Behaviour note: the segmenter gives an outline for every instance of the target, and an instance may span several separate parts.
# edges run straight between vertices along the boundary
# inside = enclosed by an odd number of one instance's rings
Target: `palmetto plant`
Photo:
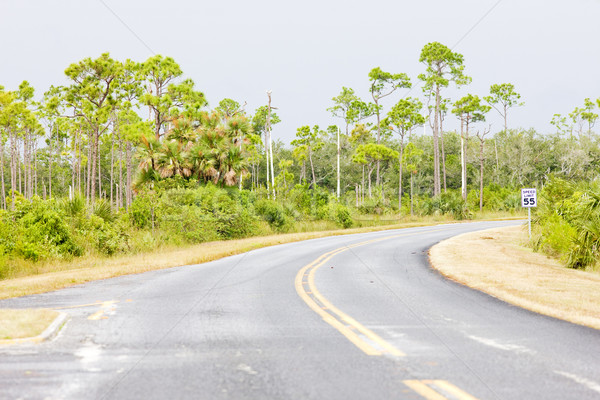
[[[251,126],[246,117],[240,115],[223,122],[218,113],[204,113],[197,121],[181,118],[175,120],[170,129],[160,143],[154,138],[143,137],[138,151],[139,171],[136,186],[162,179],[178,176],[188,179],[196,179],[202,182],[212,182],[216,184],[231,186],[239,182],[242,175],[248,173],[249,162],[247,152],[244,148],[244,144],[248,142],[247,135],[251,133]]]

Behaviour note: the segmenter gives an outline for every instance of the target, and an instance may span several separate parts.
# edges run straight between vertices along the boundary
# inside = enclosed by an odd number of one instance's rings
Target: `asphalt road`
[[[446,400],[600,399],[600,332],[525,311],[443,278],[428,265],[427,250],[438,241],[468,231],[510,225],[516,222],[477,222],[325,238],[261,249],[206,264],[182,267],[101,281],[41,295],[0,301],[0,308],[48,307],[65,311],[72,317],[54,340],[36,345],[22,345],[0,348],[0,399],[411,399]]]

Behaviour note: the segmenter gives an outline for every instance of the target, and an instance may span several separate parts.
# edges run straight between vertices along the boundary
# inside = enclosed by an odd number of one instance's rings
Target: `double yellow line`
[[[403,358],[406,354],[398,349],[375,333],[336,307],[319,292],[315,284],[315,277],[316,271],[334,257],[339,254],[354,248],[381,241],[399,237],[416,235],[412,233],[395,235],[366,241],[333,250],[322,255],[301,269],[295,277],[295,288],[301,299],[327,323],[337,330],[351,342],[366,354],[372,356],[390,355]],[[443,395],[449,395],[452,399],[461,400],[478,400],[445,380],[403,380],[405,385],[428,400],[449,400]]]
[[[380,355],[405,356],[405,354],[351,317],[340,310],[327,300],[318,290],[315,284],[315,274],[317,270],[335,256],[353,248],[389,239],[407,235],[407,234],[400,235],[388,236],[383,238],[375,239],[339,248],[322,255],[312,262],[301,269],[297,274],[295,278],[295,287],[298,294],[309,307],[323,318],[323,320],[333,327],[360,349],[368,355],[380,356]]]

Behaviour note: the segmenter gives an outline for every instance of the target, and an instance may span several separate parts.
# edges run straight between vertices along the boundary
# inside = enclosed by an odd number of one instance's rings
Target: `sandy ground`
[[[510,227],[464,234],[439,243],[430,250],[430,259],[432,266],[451,279],[489,294],[509,303],[543,314],[594,328],[600,329],[600,274],[569,269],[561,266],[559,262],[524,246],[527,240],[526,227]]]

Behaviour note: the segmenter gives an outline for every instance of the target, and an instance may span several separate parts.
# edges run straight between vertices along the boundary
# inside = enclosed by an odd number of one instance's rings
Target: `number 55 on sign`
[[[523,188],[522,190],[521,188],[521,194],[522,206],[523,208],[527,208],[536,207],[537,205],[537,196],[536,189],[534,188],[526,188],[528,189]]]

